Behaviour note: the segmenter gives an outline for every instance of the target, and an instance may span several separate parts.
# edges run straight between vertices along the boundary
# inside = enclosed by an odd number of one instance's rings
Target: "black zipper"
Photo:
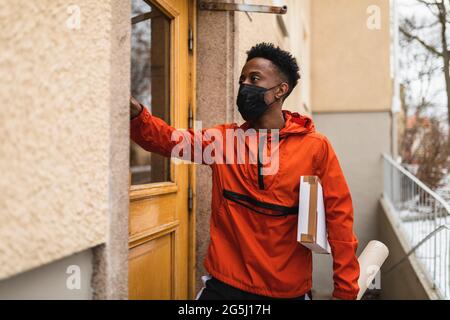
[[[290,207],[264,202],[257,200],[246,195],[241,194],[237,193],[227,190],[223,190],[223,194],[224,198],[237,203],[247,208],[260,214],[271,216],[275,216],[280,217],[278,216],[297,215],[299,206]],[[273,214],[261,211],[254,207],[258,207],[264,209],[274,211],[279,213]]]

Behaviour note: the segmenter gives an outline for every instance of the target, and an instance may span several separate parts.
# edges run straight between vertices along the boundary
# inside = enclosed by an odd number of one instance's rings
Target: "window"
[[[170,123],[170,20],[148,0],[132,0],[132,7],[131,64],[131,94],[149,109],[152,114]],[[158,182],[170,181],[170,160],[157,154],[147,152],[131,141],[130,151],[131,181],[133,185],[139,185]]]

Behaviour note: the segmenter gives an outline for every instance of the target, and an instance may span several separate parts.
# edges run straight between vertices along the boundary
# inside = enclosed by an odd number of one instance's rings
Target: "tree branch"
[[[403,27],[400,26],[399,29],[402,34],[410,40],[414,40],[418,42],[420,44],[427,50],[435,55],[439,57],[443,57],[443,53],[439,51],[438,50],[438,49],[428,44],[417,36],[412,34]]]

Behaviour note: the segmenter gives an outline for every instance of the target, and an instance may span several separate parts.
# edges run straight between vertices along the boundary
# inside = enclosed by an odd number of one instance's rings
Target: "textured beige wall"
[[[79,0],[74,3],[80,9],[81,24],[79,29],[70,29],[67,24],[73,16],[68,11],[71,2],[60,0],[0,0],[0,88],[0,98],[2,102],[2,113],[0,117],[0,171],[2,175],[0,185],[0,278],[4,278],[89,248],[106,241],[108,216],[110,212],[110,175],[112,171],[111,145],[114,141],[111,133],[112,117],[121,113],[110,113],[110,103],[115,100],[111,93],[114,86],[111,80],[113,59],[112,48],[113,2],[117,8],[118,1],[101,1]],[[127,119],[126,98],[122,103],[122,118]],[[127,153],[127,141],[121,151]],[[120,41],[127,40],[126,30]],[[123,133],[127,134],[125,124]],[[126,159],[124,163],[120,167],[127,165]],[[125,42],[124,49],[129,45]]]
[[[235,77],[235,32],[234,15],[229,13],[204,11],[199,10],[198,14],[197,55],[197,95],[196,120],[202,121],[203,128],[211,127],[220,123],[233,122],[236,116],[235,108],[234,85],[238,81]],[[209,242],[209,222],[211,211],[211,169],[206,166],[198,166],[196,172],[196,184],[195,199],[197,208],[196,213],[196,281],[197,292],[203,284],[200,279],[206,272],[203,266],[204,259]]]
[[[94,299],[128,299],[128,225],[129,201],[129,152],[130,148],[129,127],[130,64],[131,28],[130,20],[131,12],[131,5],[129,0],[111,0],[111,14],[110,47],[109,94],[108,98],[109,112],[105,117],[109,117],[109,140],[103,142],[109,144],[109,153],[108,170],[102,173],[109,178],[108,219],[107,242],[93,249],[94,256],[92,285]]]
[[[311,49],[312,61],[311,68],[312,108],[314,112],[374,111],[390,110],[391,97],[390,60],[389,0],[315,0],[311,2],[312,32],[311,36],[312,40]],[[367,13],[368,6],[377,6],[381,13],[381,30],[370,30],[367,26],[367,21],[371,15]]]

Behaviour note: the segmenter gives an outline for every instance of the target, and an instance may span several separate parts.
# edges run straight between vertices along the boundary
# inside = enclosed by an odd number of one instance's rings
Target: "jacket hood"
[[[306,115],[302,115],[296,112],[292,112],[287,110],[283,110],[283,115],[285,119],[285,126],[280,131],[280,138],[291,135],[296,135],[296,134],[300,135],[305,134],[312,133],[316,131],[314,123],[311,117]],[[246,130],[250,128],[251,126],[249,122],[246,122],[240,126],[241,129]]]
[[[311,133],[316,131],[314,123],[311,117],[306,115],[302,115],[296,112],[291,112],[287,110],[283,110],[283,114],[285,119],[285,127],[280,130],[280,136],[295,134],[304,134]]]

